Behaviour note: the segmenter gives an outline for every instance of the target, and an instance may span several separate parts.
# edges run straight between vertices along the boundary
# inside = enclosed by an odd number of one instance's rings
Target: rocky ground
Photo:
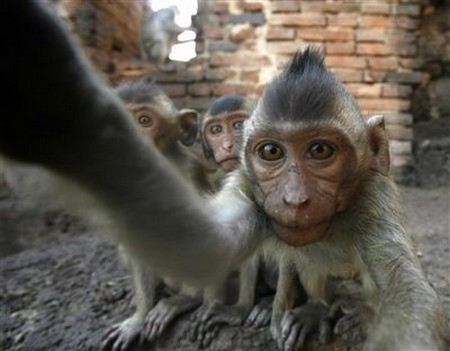
[[[118,259],[115,248],[100,230],[62,209],[61,204],[54,202],[47,191],[48,178],[46,173],[40,170],[12,166],[8,168],[10,188],[0,200],[0,349],[7,351],[97,350],[101,336],[111,324],[120,321],[132,313],[132,295],[130,291],[130,278]],[[417,252],[421,259],[427,277],[442,299],[448,316],[450,317],[450,203],[450,185],[428,189],[401,186],[408,225],[417,243]],[[258,330],[248,329],[228,328],[223,330],[213,344],[210,350],[276,350],[267,328]],[[197,345],[189,343],[185,335],[186,328],[189,324],[187,315],[171,328],[166,336],[155,345],[144,347],[148,350],[198,350]],[[337,341],[325,350],[342,350],[346,347]]]

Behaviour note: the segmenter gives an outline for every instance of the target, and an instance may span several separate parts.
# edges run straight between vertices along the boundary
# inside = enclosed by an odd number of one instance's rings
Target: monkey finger
[[[305,344],[305,342],[307,338],[311,332],[311,328],[310,326],[306,326],[302,328],[295,343],[294,348],[293,348],[288,351],[298,350],[303,348]]]
[[[211,343],[216,337],[218,333],[220,327],[217,325],[215,325],[207,332],[206,333],[203,340],[203,345],[205,348],[209,347]]]
[[[357,315],[347,315],[338,320],[334,328],[334,333],[339,335],[344,333],[354,328],[359,324],[360,324],[360,321]]]
[[[263,310],[258,316],[258,317],[254,324],[256,325],[254,326],[258,328],[267,326],[270,324],[271,316],[271,312],[268,310]]]
[[[253,326],[259,315],[259,312],[260,308],[257,304],[250,312],[244,322],[244,326],[250,327],[248,326]]]
[[[290,333],[293,326],[297,324],[296,322],[296,318],[295,317],[291,311],[287,311],[284,315],[281,322],[281,333],[282,339],[286,339]]]
[[[297,341],[300,329],[299,325],[295,324],[294,324],[287,334],[286,334],[281,337],[283,338],[282,345],[283,345],[282,350],[285,351],[293,351]]]
[[[331,330],[331,326],[329,320],[325,319],[326,320],[322,320],[319,325],[319,338],[318,336],[319,343],[324,344],[328,343],[331,339],[332,332]]]

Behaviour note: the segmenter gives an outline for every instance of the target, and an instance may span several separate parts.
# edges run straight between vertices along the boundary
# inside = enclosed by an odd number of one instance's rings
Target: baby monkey
[[[153,142],[166,158],[173,163],[185,178],[191,178],[192,174],[191,169],[196,162],[196,158],[188,152],[188,147],[194,144],[198,133],[197,121],[198,113],[190,109],[178,110],[170,99],[151,79],[146,77],[135,82],[121,84],[116,88],[116,92],[126,105],[143,134],[149,141]],[[196,296],[197,291],[186,286],[181,287],[181,294],[168,299],[163,299],[155,305],[155,295],[157,286],[162,282],[173,288],[180,288],[173,281],[169,281],[151,268],[142,265],[125,251],[123,247],[119,245],[119,252],[126,265],[132,272],[136,305],[136,310],[134,315],[124,321],[113,326],[109,329],[103,340],[102,350],[108,350],[121,351],[129,349],[140,336],[146,323],[152,338],[161,334],[173,319],[180,314],[197,307],[202,300]]]

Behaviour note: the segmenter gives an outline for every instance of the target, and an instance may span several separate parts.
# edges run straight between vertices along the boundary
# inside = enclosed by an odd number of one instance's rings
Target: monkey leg
[[[154,303],[155,293],[157,281],[157,277],[154,271],[143,265],[138,261],[130,259],[128,260],[133,275],[133,279],[136,305],[135,313],[124,321],[114,325],[108,330],[103,338],[101,348],[102,351],[127,351],[138,341],[144,326],[145,317],[148,311]]]
[[[279,349],[285,351],[293,351],[303,348],[308,337],[314,333],[318,333],[319,342],[324,344],[331,340],[331,328],[328,318],[328,312],[329,308],[322,303],[317,303],[309,302],[285,313],[281,322],[281,331],[277,341]]]
[[[201,304],[201,298],[198,296],[192,296],[182,293],[177,295],[176,295],[160,300],[153,309],[151,309],[146,318],[144,332],[144,338],[149,341],[153,341],[162,334],[175,318],[196,308]]]

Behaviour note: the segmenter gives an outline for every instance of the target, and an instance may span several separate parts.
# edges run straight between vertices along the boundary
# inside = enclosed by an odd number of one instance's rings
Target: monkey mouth
[[[292,222],[282,223],[276,220],[272,219],[271,224],[275,234],[278,238],[290,246],[298,247],[303,246],[315,242],[319,240],[326,234],[326,230],[328,226],[328,223],[322,223],[315,225],[307,225],[307,226]]]
[[[220,166],[222,168],[227,171],[230,171],[235,169],[239,161],[239,158],[237,157],[230,157],[222,160],[218,161],[218,163]]]

